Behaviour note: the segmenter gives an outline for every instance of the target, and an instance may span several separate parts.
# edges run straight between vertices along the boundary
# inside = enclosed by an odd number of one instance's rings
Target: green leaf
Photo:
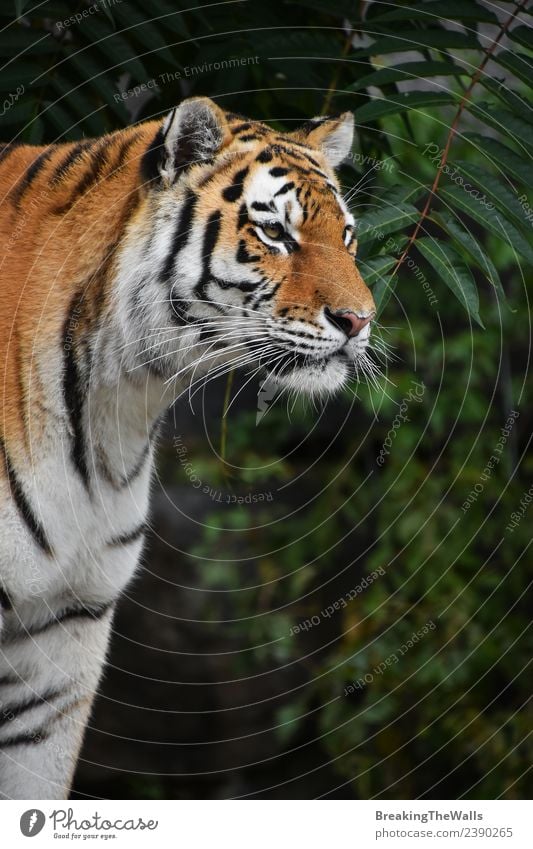
[[[346,18],[354,23],[357,19],[355,4],[352,0],[338,0],[333,4],[327,0],[295,0],[295,2],[290,2],[286,5],[293,6],[301,6],[319,11],[337,18]]]
[[[362,260],[357,263],[365,282],[367,286],[372,286],[378,281],[383,279],[387,272],[395,265],[397,261],[395,257],[382,255],[366,260]]]
[[[86,85],[88,91],[94,91],[100,99],[108,105],[119,120],[123,126],[128,122],[128,116],[124,104],[120,99],[116,102],[114,95],[118,94],[118,89],[109,84],[105,68],[102,68],[95,58],[86,52],[78,52],[70,56],[67,67],[72,66],[80,77],[82,84],[78,91],[84,91]]]
[[[101,113],[105,107],[105,104],[94,104],[80,88],[71,97],[72,82],[58,74],[54,74],[51,79],[52,86],[58,92],[58,100],[62,100],[63,108],[66,104],[80,117],[76,125],[80,125],[90,133],[96,135],[100,135],[106,133],[107,127],[103,116]],[[50,113],[59,105],[57,101],[51,106]]]
[[[477,154],[482,154],[503,170],[507,170],[527,187],[533,187],[533,167],[522,157],[505,145],[492,138],[479,135],[479,134],[466,132],[463,136],[473,143],[477,149]]]
[[[408,185],[395,187],[387,190],[384,194],[380,196],[380,202],[385,203],[389,206],[395,206],[403,203],[416,201],[428,190],[422,185],[418,185],[411,183]]]
[[[14,95],[19,87],[23,86],[27,88],[33,79],[41,73],[42,69],[39,65],[30,62],[18,63],[13,62],[4,69],[0,75],[0,92],[11,93]],[[35,92],[35,87],[31,92]]]
[[[506,51],[502,51],[492,57],[494,61],[513,74],[530,88],[533,70],[533,65],[529,57],[517,51],[513,53]]]
[[[473,35],[451,30],[438,29],[426,30],[414,30],[378,38],[374,43],[366,47],[358,49],[346,58],[351,59],[357,59],[369,56],[376,56],[405,51],[421,51],[425,48],[430,48],[446,50],[455,49],[468,49],[481,50],[481,46],[477,38]]]
[[[512,191],[495,176],[474,163],[460,160],[454,163],[460,171],[476,183],[484,194],[517,226],[529,232],[529,225],[525,219],[523,208],[518,201],[516,194]]]
[[[303,703],[303,700],[297,700],[288,703],[277,711],[275,731],[278,739],[282,745],[287,745],[290,740],[298,730],[306,716],[306,707]]]
[[[463,0],[429,0],[431,2],[407,4],[401,8],[378,15],[372,18],[372,25],[384,22],[406,20],[424,20],[430,23],[436,19],[459,20],[468,20],[478,22],[497,23],[498,19],[492,11],[471,0],[467,2]]]
[[[102,7],[102,11],[113,27],[115,29],[116,29],[116,25],[115,20],[111,11],[105,4]]]
[[[29,4],[29,0],[15,0],[15,11],[17,18],[21,16],[23,14],[24,10]]]
[[[103,53],[107,63],[106,72],[114,71],[129,70],[137,81],[144,81],[149,77],[143,64],[137,57],[136,53],[126,38],[114,31],[110,31],[108,25],[101,21],[94,18],[86,18],[80,25],[93,42],[96,49]]]
[[[533,50],[533,33],[531,27],[525,26],[518,26],[508,32],[508,37],[522,46],[530,50]]]
[[[34,103],[28,100],[26,101],[20,101],[14,104],[11,108],[7,108],[6,112],[2,116],[2,126],[10,126],[19,124],[21,128],[25,127],[35,116],[35,110]]]
[[[428,61],[408,62],[397,66],[381,68],[364,76],[348,87],[348,90],[356,91],[372,85],[378,87],[401,81],[413,81],[424,77],[441,76],[454,76],[467,75],[467,71],[450,62]]]
[[[400,203],[395,206],[390,204],[383,208],[367,213],[359,218],[357,226],[357,237],[359,242],[363,243],[373,238],[381,238],[390,233],[397,231],[411,223],[415,222],[420,214],[416,208],[412,204],[406,203]]]
[[[23,57],[27,55],[34,58],[38,55],[42,55],[49,54],[57,50],[58,41],[49,33],[43,33],[19,24],[4,28],[0,33],[0,57],[15,57],[19,65],[24,61]]]
[[[383,276],[373,285],[372,294],[376,307],[376,314],[378,318],[382,313],[391,296],[395,290],[399,276],[397,275],[387,277]]]
[[[467,255],[469,260],[473,262],[484,274],[487,280],[492,284],[498,297],[500,297],[506,303],[506,296],[497,270],[489,256],[485,248],[481,247],[477,241],[469,231],[465,229],[454,219],[451,216],[439,213],[434,213],[431,217],[435,222],[439,224],[446,233],[453,238]]]
[[[457,208],[465,212],[494,235],[511,246],[523,257],[533,264],[533,250],[525,237],[496,210],[490,210],[472,198],[458,186],[446,187],[439,188],[439,194],[443,200],[448,201],[452,207]]]
[[[427,107],[432,107],[452,104],[457,102],[457,96],[452,93],[416,91],[403,93],[390,97],[375,100],[355,109],[354,113],[357,123],[365,123],[385,116]]]
[[[44,143],[45,139],[45,129],[42,117],[38,115],[25,130],[20,139],[29,144],[39,145]]]
[[[52,140],[55,142],[61,142],[70,138],[69,132],[75,128],[77,123],[75,119],[61,104],[46,102],[46,116],[57,131],[57,136]],[[80,119],[78,123],[81,124],[83,119]]]
[[[479,300],[475,282],[468,268],[459,255],[448,245],[435,239],[424,237],[416,241],[416,247],[454,294],[470,315],[483,327],[479,314]]]
[[[118,19],[126,29],[120,32],[127,38],[135,38],[147,49],[148,53],[156,53],[158,57],[164,60],[173,66],[178,68],[178,63],[172,53],[163,34],[160,30],[151,20],[147,20],[146,13],[140,13],[130,2],[127,7],[117,6],[115,13]]]
[[[471,113],[481,121],[486,124],[493,127],[500,133],[511,139],[517,144],[522,145],[533,152],[533,135],[530,124],[508,111],[503,109],[495,108],[493,104],[487,103],[470,104],[468,108]]]
[[[274,33],[268,31],[256,33],[253,44],[257,46],[257,53],[270,59],[281,56],[285,58],[302,57],[325,58],[331,61],[331,57],[336,57],[339,51],[339,43],[338,34],[327,31],[322,32],[313,29],[309,30],[293,30]]]
[[[177,9],[163,0],[151,0],[150,9],[150,18],[153,23],[159,27],[164,27],[185,38],[190,38],[190,32],[185,22],[182,10]],[[145,13],[145,0],[136,0],[139,4],[141,13]]]
[[[515,114],[533,123],[533,117],[529,103],[515,92],[509,88],[505,81],[497,80],[490,77],[483,77],[479,82],[481,85],[494,95],[508,108],[512,109]]]

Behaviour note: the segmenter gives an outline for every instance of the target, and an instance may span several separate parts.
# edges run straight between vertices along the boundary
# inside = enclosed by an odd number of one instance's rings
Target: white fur
[[[352,114],[348,112],[343,115],[337,127],[329,133],[322,147],[323,152],[326,156],[331,166],[337,168],[350,153],[353,145],[354,129],[354,119]]]

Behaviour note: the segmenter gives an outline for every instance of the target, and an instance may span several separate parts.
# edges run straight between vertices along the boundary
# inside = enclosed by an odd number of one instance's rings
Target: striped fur
[[[168,405],[190,386],[239,364],[264,371],[285,387],[326,394],[341,386],[368,343],[369,324],[350,340],[333,314],[347,309],[368,320],[375,306],[355,264],[354,222],[341,197],[334,169],[351,149],[352,116],[316,120],[288,135],[222,110],[206,98],[187,100],[161,122],[150,122],[94,140],[41,147],[8,144],[0,153],[0,231],[3,235],[1,270],[0,341],[1,384],[0,472],[0,797],[65,798],[104,661],[114,606],[139,561],[148,519],[148,495],[157,422]]]

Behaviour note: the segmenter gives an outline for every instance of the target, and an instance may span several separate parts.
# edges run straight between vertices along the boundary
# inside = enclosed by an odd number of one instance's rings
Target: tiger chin
[[[0,362],[1,366],[0,485],[0,798],[66,799],[106,655],[115,606],[140,560],[149,512],[149,490],[158,420],[176,397],[237,366],[275,381],[283,389],[323,395],[338,390],[365,359],[375,305],[355,263],[357,245],[353,218],[343,201],[334,170],[352,150],[352,114],[311,120],[288,134],[223,110],[206,97],[183,102],[161,121],[150,121],[100,138],[40,147],[9,143],[0,150],[1,234]]]

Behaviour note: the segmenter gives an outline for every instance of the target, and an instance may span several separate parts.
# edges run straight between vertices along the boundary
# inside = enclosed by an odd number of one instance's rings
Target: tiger
[[[311,119],[286,132],[226,110],[207,97],[186,98],[168,114],[98,137],[40,146],[11,142],[0,150],[0,230],[2,237],[0,324],[1,403],[0,456],[0,799],[66,799],[70,793],[79,753],[105,663],[116,605],[139,565],[149,519],[150,486],[160,424],[168,407],[198,382],[237,368],[253,368],[281,389],[324,398],[340,389],[367,359],[376,306],[356,264],[356,226],[335,172],[352,150],[355,120],[350,112]]]

